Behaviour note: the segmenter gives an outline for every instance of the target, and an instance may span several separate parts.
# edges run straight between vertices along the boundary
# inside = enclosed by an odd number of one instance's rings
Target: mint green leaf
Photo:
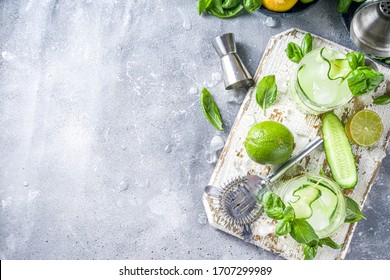
[[[321,248],[324,244],[325,245],[331,248],[336,249],[340,249],[342,246],[342,244],[338,244],[331,239],[330,237],[325,237],[327,238],[323,238],[319,240],[319,244],[318,244]]]
[[[301,45],[302,58],[304,56],[312,50],[312,35],[310,33],[306,33],[302,40]]]
[[[264,208],[264,210],[268,217],[273,218],[271,219],[279,220],[283,219],[284,215],[285,204],[283,202],[279,196],[272,192],[268,192],[263,195],[262,204]]]
[[[349,89],[353,95],[358,96],[368,93],[372,91],[382,82],[384,78],[383,74],[376,71],[369,67],[365,66],[360,66],[351,72],[347,77]]]

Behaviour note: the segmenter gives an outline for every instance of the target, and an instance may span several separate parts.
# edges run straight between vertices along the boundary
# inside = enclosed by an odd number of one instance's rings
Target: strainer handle
[[[306,145],[302,151],[295,155],[285,162],[280,166],[268,177],[268,182],[272,183],[278,179],[281,176],[290,168],[305,157],[307,155],[316,148],[323,143],[323,139],[319,136],[315,138]]]

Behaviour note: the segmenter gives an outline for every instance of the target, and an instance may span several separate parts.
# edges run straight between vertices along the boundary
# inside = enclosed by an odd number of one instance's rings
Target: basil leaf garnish
[[[292,61],[296,63],[299,63],[301,60],[303,56],[301,48],[295,43],[294,42],[290,42],[287,47],[285,51],[287,55],[288,58]]]
[[[286,235],[291,232],[292,227],[291,225],[291,221],[285,220],[284,219],[280,221],[279,222],[276,227],[275,232],[276,235],[278,236],[282,236]]]
[[[244,9],[243,5],[240,4],[230,9],[224,9],[222,5],[222,0],[213,0],[208,9],[209,13],[216,17],[223,18],[231,18],[236,16]]]
[[[312,50],[312,37],[310,33],[307,33],[303,38],[301,43],[301,47],[302,57],[304,56]]]
[[[324,245],[334,249],[340,249],[342,246],[342,244],[338,244],[331,239],[330,237],[328,237],[320,239],[318,244],[321,248]]]
[[[240,4],[241,1],[239,0],[225,0],[222,5],[223,9],[230,9],[235,7]]]
[[[283,202],[279,196],[272,192],[268,192],[263,195],[262,203],[264,208],[264,210],[268,217],[273,218],[271,219],[279,220],[283,219],[284,215],[285,204]]]
[[[204,114],[208,121],[218,130],[223,130],[222,123],[222,119],[218,108],[210,92],[205,88],[203,88],[201,93],[200,100],[201,106]]]
[[[297,241],[297,242],[302,244],[306,244],[310,246],[315,246],[319,243],[319,238],[312,227],[307,221],[300,219],[296,219],[292,221],[292,228],[290,233],[291,237]]]
[[[364,66],[365,60],[364,54],[359,52],[352,52],[354,53],[350,53],[346,54],[346,57],[349,65],[352,70],[354,70],[359,67],[362,66]]]
[[[366,219],[360,210],[359,206],[352,198],[346,197],[347,205],[347,211],[345,221],[347,223],[354,223],[362,219]]]
[[[306,244],[303,244],[304,260],[312,260],[314,259],[316,255],[318,250],[318,246],[310,246]]]
[[[338,11],[341,13],[347,13],[350,6],[352,2],[352,0],[338,0],[337,5]]]
[[[373,90],[382,82],[384,78],[383,74],[376,71],[369,67],[365,66],[358,67],[349,74],[347,78],[349,88],[352,94],[356,96],[360,96],[369,92]]]
[[[257,10],[261,7],[262,3],[262,0],[243,0],[243,3],[246,10],[250,12],[253,12]]]
[[[209,6],[212,1],[213,0],[198,0],[197,4],[197,8],[199,15],[203,13]]]
[[[375,98],[373,102],[375,104],[379,105],[383,105],[390,104],[390,94],[385,94],[387,95],[383,95]]]
[[[264,114],[266,114],[266,109],[273,104],[276,98],[277,94],[277,86],[275,80],[275,76],[273,75],[268,75],[270,76],[266,76],[258,83],[256,91],[256,100],[260,107],[264,110]]]

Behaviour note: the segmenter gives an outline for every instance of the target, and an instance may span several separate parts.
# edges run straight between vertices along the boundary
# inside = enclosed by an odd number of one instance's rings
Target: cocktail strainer
[[[255,175],[240,176],[219,187],[209,186],[211,185],[206,186],[205,192],[212,197],[216,208],[220,211],[223,223],[243,227],[243,239],[249,242],[252,235],[252,231],[250,225],[261,215],[262,205],[257,201],[262,198],[263,194],[268,191],[268,185],[274,182],[289,169],[318,146],[323,143],[323,139],[320,137],[316,137],[315,139],[308,143],[302,151],[288,160],[276,169],[271,175],[266,178]]]

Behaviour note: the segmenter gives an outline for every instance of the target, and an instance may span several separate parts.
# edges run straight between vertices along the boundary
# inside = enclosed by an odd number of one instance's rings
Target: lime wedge
[[[336,52],[332,50],[324,48],[322,48],[320,52],[321,58],[326,61],[329,65],[329,69],[327,75],[330,80],[343,79],[345,79],[352,69],[350,67],[347,59],[343,58],[337,57]]]
[[[360,146],[365,146],[367,147],[372,146],[377,143],[380,139],[382,135],[383,131],[383,125],[379,116],[375,112],[368,110],[362,110],[353,115],[351,119],[346,123],[345,130],[348,137],[352,142]]]

